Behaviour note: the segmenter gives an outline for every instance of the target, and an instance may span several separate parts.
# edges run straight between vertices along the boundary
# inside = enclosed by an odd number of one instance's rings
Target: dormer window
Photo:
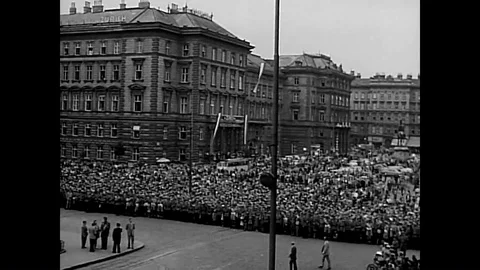
[[[295,66],[302,66],[302,62],[300,61],[295,61]]]

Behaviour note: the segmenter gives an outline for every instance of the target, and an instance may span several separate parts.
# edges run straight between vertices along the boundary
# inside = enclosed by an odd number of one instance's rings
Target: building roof
[[[351,86],[352,88],[359,87],[381,86],[389,85],[408,86],[420,86],[420,80],[418,79],[404,79],[392,78],[391,80],[381,79],[361,78],[357,78],[352,81]]]
[[[157,22],[182,28],[203,28],[232,38],[239,39],[236,36],[210,19],[194,14],[187,12],[181,12],[169,13],[153,8],[140,8],[114,9],[96,13],[79,13],[71,15],[69,14],[60,15],[60,25],[79,25],[114,22],[120,23],[120,22],[129,24],[138,22],[142,23]]]
[[[250,53],[247,57],[247,66],[250,66],[256,68],[260,68],[261,63],[264,63],[264,71],[274,72],[273,71],[273,66],[266,60],[257,55],[251,54]]]
[[[297,62],[300,62],[302,66],[322,69],[326,68],[339,71],[339,72],[343,72],[331,59],[331,58],[323,54],[315,55],[303,53],[299,55],[281,55],[279,58],[279,67],[295,67]]]

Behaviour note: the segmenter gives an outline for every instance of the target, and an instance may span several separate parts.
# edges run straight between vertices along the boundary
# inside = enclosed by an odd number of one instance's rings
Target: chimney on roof
[[[93,13],[98,13],[103,12],[103,7],[102,0],[94,0],[93,11]]]
[[[397,79],[403,79],[403,77],[402,73],[398,73],[397,75]]]
[[[140,0],[139,3],[138,7],[141,8],[150,8],[150,2],[147,0]]]
[[[353,69],[350,71],[350,75],[355,76],[355,71]]]
[[[92,7],[91,9],[90,3],[89,1],[85,1],[84,12],[84,14],[89,13],[93,12],[92,11]]]
[[[385,73],[381,72],[383,73],[380,73],[379,78],[384,79],[385,79]]]
[[[69,14],[72,15],[76,14],[76,11],[75,2],[72,2],[69,10]]]
[[[356,78],[360,79],[361,77],[361,73],[357,73]]]
[[[120,9],[126,9],[126,5],[125,0],[121,0],[120,7]]]
[[[411,80],[412,79],[412,75],[411,74],[407,74],[407,79]]]

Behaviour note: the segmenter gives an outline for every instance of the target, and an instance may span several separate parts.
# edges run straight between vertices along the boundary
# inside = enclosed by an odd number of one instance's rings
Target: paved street
[[[135,270],[192,269],[223,269],[227,270],[248,269],[267,269],[268,263],[268,235],[256,232],[246,232],[239,230],[226,229],[221,227],[201,225],[167,220],[142,218],[133,218],[136,225],[136,239],[144,243],[146,248],[125,256],[87,267],[84,269],[131,269]],[[295,241],[298,249],[298,263],[299,269],[317,269],[321,259],[319,255],[322,241],[288,236],[277,235],[277,256],[276,269],[288,269],[288,254],[291,240]],[[332,268],[337,270],[353,270],[364,269],[371,260],[378,247],[368,245],[331,242],[331,252]],[[61,209],[61,230],[68,231],[77,231],[83,219],[90,221],[94,219],[99,221],[103,216],[107,216],[112,224],[118,221],[123,225],[127,223],[128,217],[99,213],[88,213]],[[419,257],[419,251],[408,251],[407,255],[415,254]]]

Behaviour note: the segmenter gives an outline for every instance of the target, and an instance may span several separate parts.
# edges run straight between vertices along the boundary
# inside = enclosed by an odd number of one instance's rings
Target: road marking
[[[238,262],[242,260],[237,260],[232,262],[231,262],[225,265],[218,267],[212,270],[222,270],[226,268],[226,267],[231,265],[234,264],[238,263]]]
[[[241,231],[237,233],[217,239],[213,241],[205,242],[200,242],[189,246],[171,250],[154,256],[142,261],[129,265],[130,267],[135,265],[141,265],[139,266],[135,268],[131,268],[129,269],[133,270],[139,269],[145,266],[144,264],[143,266],[140,264],[143,264],[149,261],[155,260],[155,259],[167,256],[181,251],[193,249],[203,246],[218,242],[232,238],[244,233],[246,233]]]

